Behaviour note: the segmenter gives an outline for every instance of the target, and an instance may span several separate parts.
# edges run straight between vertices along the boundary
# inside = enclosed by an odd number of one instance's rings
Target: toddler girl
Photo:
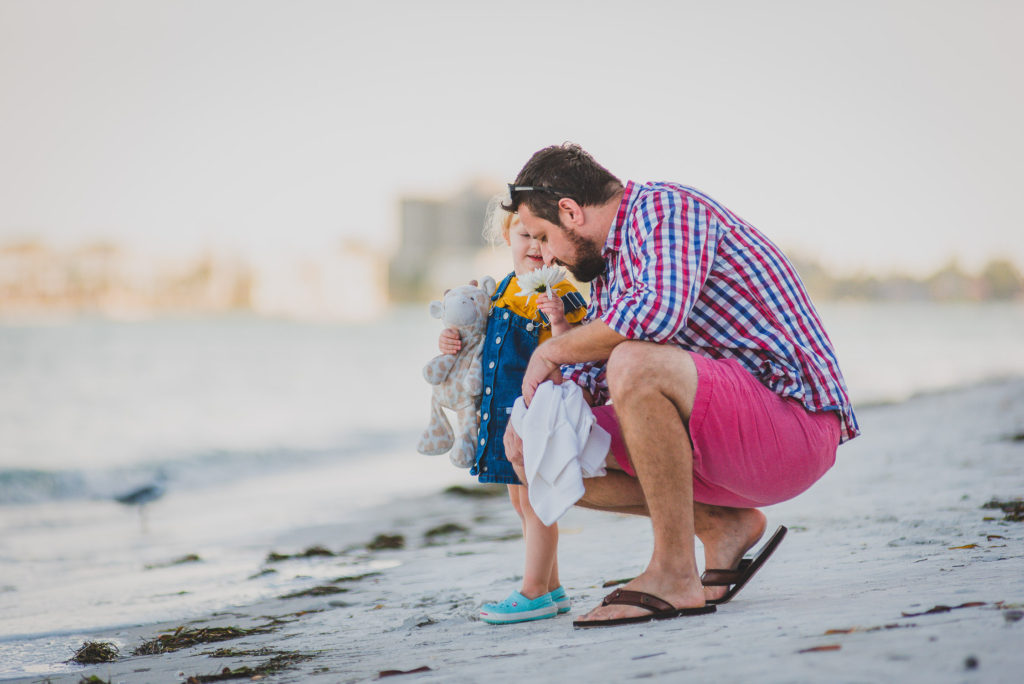
[[[481,419],[475,463],[470,472],[482,482],[507,484],[511,501],[522,521],[526,552],[522,586],[502,602],[484,604],[480,617],[490,624],[507,624],[552,617],[570,610],[570,602],[558,579],[557,557],[558,525],[545,526],[531,508],[526,487],[521,485],[504,452],[503,437],[515,399],[521,394],[522,381],[530,356],[536,347],[551,336],[567,332],[572,324],[580,322],[586,314],[586,303],[577,290],[565,279],[553,288],[555,297],[544,293],[528,297],[521,293],[518,278],[544,265],[539,242],[531,238],[516,216],[500,209],[494,201],[485,234],[493,243],[499,234],[511,248],[514,269],[497,287],[489,317],[482,358],[484,387],[480,408]],[[457,353],[461,346],[457,330],[450,328],[442,331],[438,346],[443,353]]]

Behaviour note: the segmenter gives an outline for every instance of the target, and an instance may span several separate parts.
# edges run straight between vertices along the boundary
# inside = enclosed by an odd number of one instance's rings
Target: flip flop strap
[[[674,606],[663,600],[653,595],[642,592],[621,589],[617,589],[605,597],[602,602],[602,606],[611,605],[630,605],[646,609],[652,612],[658,613],[676,610]]]
[[[716,569],[708,569],[701,575],[701,581],[704,586],[727,586],[735,584],[747,574],[747,569],[751,563],[751,559],[743,558],[736,570]]]

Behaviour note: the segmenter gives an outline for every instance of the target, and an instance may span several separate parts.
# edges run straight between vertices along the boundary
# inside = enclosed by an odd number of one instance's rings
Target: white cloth
[[[583,477],[605,476],[604,462],[612,440],[609,433],[598,425],[591,409],[584,399],[581,390],[574,382],[564,382],[558,386],[547,380],[539,386],[528,409],[521,396],[515,401],[510,418],[511,424],[523,442],[524,465],[527,477],[529,502],[544,525],[552,525],[584,494]]]

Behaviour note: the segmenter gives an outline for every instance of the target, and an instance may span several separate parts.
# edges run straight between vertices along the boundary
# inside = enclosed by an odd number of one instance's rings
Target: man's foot
[[[766,528],[766,518],[762,512],[756,509],[744,509],[713,507],[708,507],[707,515],[701,516],[702,524],[698,534],[705,548],[705,568],[733,569],[737,567],[744,554],[760,540]],[[713,600],[721,598],[729,588],[721,585],[703,588],[705,600]]]
[[[692,577],[688,582],[682,580],[679,573],[660,575],[649,569],[621,588],[625,590],[645,593],[658,597],[676,609],[687,609],[704,607],[705,603],[702,586],[697,577]],[[652,615],[650,610],[630,605],[615,604],[597,606],[573,623],[584,627],[581,623],[598,620],[617,620]]]

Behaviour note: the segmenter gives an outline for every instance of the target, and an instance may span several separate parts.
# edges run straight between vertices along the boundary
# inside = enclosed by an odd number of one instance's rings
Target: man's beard
[[[561,224],[561,228],[576,249],[575,262],[571,264],[563,263],[577,281],[585,283],[590,282],[605,272],[605,263],[601,249],[589,242],[570,228]]]

